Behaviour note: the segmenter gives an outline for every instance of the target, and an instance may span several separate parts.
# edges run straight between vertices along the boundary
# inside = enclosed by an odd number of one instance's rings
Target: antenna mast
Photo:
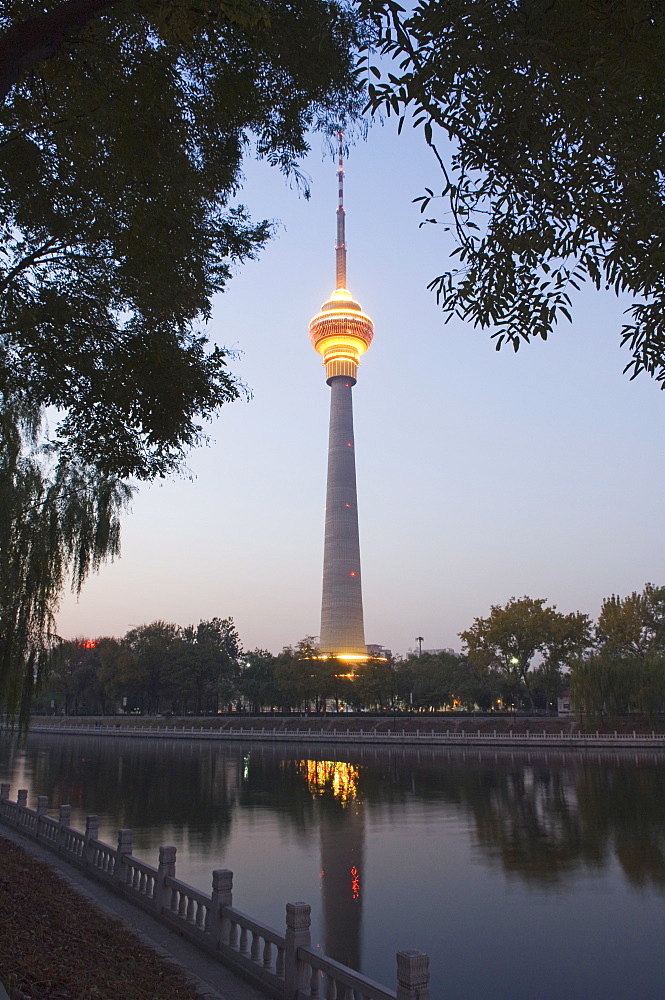
[[[344,176],[343,161],[343,132],[338,132],[339,145],[338,150],[339,154],[338,163],[338,198],[337,221],[336,268],[336,289],[346,289],[346,255],[345,232],[345,212],[343,204],[343,180]]]

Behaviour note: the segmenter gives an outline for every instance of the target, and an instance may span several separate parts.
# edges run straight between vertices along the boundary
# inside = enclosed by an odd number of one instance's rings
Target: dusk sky
[[[360,368],[354,399],[359,511],[366,640],[404,654],[422,634],[425,647],[460,647],[459,632],[512,596],[545,597],[563,612],[581,610],[596,618],[603,597],[665,582],[665,544],[662,519],[665,394],[645,375],[632,382],[621,372],[630,355],[619,346],[625,303],[610,293],[582,292],[574,302],[574,324],[563,323],[549,342],[496,352],[489,335],[456,321],[446,325],[427,283],[447,268],[453,240],[441,227],[423,227],[415,199],[427,187],[441,189],[437,166],[417,133],[397,135],[390,120],[352,148],[345,171],[349,289],[375,323],[375,339]],[[230,365],[254,396],[226,407],[208,428],[211,444],[189,455],[191,477],[141,488],[123,525],[122,557],[87,582],[79,601],[66,596],[57,622],[63,637],[121,635],[132,626],[160,619],[184,625],[215,616],[234,618],[244,647],[275,651],[319,630],[329,394],[321,361],[308,341],[308,322],[334,288],[336,165],[316,136],[306,169],[312,180],[312,198],[307,202],[267,165],[248,162],[242,199],[255,219],[274,218],[280,227],[259,260],[242,267],[217,302],[207,332],[212,341],[242,352]]]

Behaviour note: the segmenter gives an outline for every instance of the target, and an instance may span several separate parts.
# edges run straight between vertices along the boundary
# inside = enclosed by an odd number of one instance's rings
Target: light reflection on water
[[[177,876],[209,892],[211,869],[228,866],[235,872],[234,905],[272,926],[283,930],[285,901],[306,900],[313,905],[313,940],[333,957],[388,985],[394,985],[394,955],[399,948],[419,948],[431,954],[432,996],[449,1000],[620,1000],[662,998],[665,915],[665,759],[656,755],[618,756],[519,754],[437,749],[401,750],[172,742],[32,735],[24,749],[0,740],[0,780],[28,789],[31,806],[38,794],[48,794],[52,810],[65,801],[72,805],[72,824],[82,829],[87,812],[99,814],[102,839],[114,844],[119,826],[135,830],[135,854],[155,865],[159,844],[177,845]]]

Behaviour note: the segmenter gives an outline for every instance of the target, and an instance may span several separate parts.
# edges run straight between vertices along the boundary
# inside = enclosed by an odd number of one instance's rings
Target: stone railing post
[[[86,866],[94,867],[94,848],[91,842],[99,840],[99,821],[97,815],[88,815],[86,818],[84,855],[83,859]]]
[[[311,907],[304,902],[286,903],[285,965],[285,989],[284,996],[285,1000],[297,1000],[299,990],[304,990],[307,985],[305,964],[298,959],[298,948],[303,947],[309,947],[311,943],[310,927],[311,923]]]
[[[159,913],[162,909],[171,910],[171,888],[165,885],[165,879],[168,877],[175,878],[176,868],[176,846],[161,846],[159,849],[159,856],[158,871],[154,897],[157,910]]]
[[[225,869],[220,869],[212,871],[211,915],[210,930],[213,946],[220,944],[229,944],[230,921],[223,917],[221,913],[221,906],[232,906],[233,872]]]
[[[65,849],[65,845],[67,832],[70,826],[71,814],[71,805],[67,804],[64,804],[59,806],[59,819],[58,842],[59,851]]]
[[[28,793],[27,789],[19,789],[17,795],[17,803],[16,824],[20,829],[24,823],[24,818],[21,811],[27,809],[27,797]]]
[[[2,816],[9,813],[9,803],[10,783],[2,783],[0,786],[0,816]]]
[[[48,813],[48,796],[38,796],[37,805],[36,831],[35,832],[37,840],[40,836],[41,817]]]
[[[396,1000],[430,1000],[429,981],[429,955],[416,950],[399,951],[396,956],[397,962],[397,983]]]
[[[128,876],[128,867],[123,857],[127,855],[132,855],[133,843],[133,831],[130,829],[119,829],[118,836],[114,872],[114,877],[116,882],[121,885],[126,885]]]

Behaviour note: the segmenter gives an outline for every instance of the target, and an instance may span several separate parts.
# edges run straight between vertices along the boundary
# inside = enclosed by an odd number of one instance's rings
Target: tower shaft
[[[364,655],[366,651],[364,632],[361,581],[352,398],[353,379],[342,376],[330,378],[331,398],[328,461],[320,648],[322,653]]]

